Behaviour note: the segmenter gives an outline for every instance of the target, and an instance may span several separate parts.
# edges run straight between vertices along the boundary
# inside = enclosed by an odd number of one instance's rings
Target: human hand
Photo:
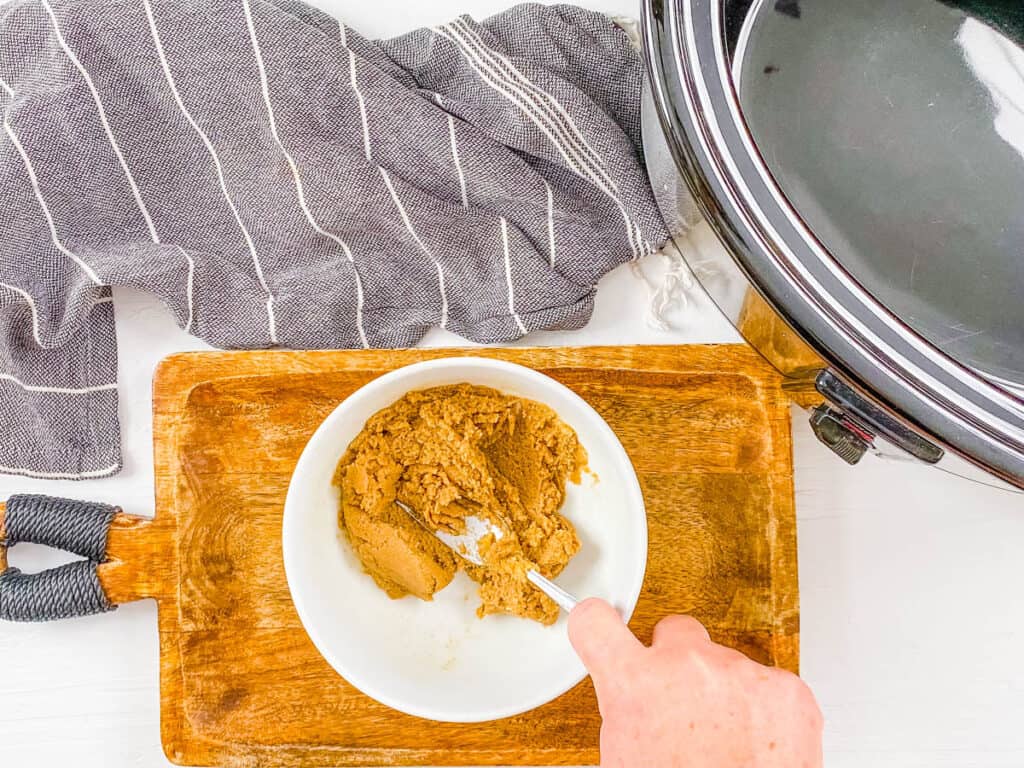
[[[794,674],[756,663],[738,651],[713,643],[704,627],[694,618],[676,615],[665,618],[655,627],[652,644],[648,649],[633,636],[615,609],[602,600],[590,599],[579,604],[569,616],[569,638],[593,679],[603,720],[600,739],[601,767],[643,766],[701,768],[821,768],[823,717],[809,688]]]

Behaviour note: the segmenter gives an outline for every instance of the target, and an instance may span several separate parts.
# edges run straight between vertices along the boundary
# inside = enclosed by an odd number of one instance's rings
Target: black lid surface
[[[834,2],[794,1],[754,3],[738,27],[733,45],[732,69],[745,119],[764,160],[780,187],[827,249],[867,290],[934,345],[956,359],[998,380],[1024,388],[1024,52],[1010,36],[1020,20],[1014,16],[995,28],[996,3],[972,3],[989,16],[977,19],[961,8],[929,0],[850,0]]]

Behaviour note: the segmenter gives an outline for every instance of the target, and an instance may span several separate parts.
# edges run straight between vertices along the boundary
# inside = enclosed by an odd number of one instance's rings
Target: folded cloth
[[[132,286],[159,295],[184,329],[216,346],[231,348],[403,347],[413,345],[435,324],[476,342],[509,341],[535,329],[580,328],[590,316],[596,280],[615,266],[648,253],[666,238],[640,157],[641,62],[625,33],[603,15],[568,6],[521,5],[479,24],[468,17],[385,41],[369,41],[337,20],[294,0],[14,0],[0,7],[0,378],[0,472],[82,479],[113,474],[121,467],[117,417],[115,320],[108,286]]]

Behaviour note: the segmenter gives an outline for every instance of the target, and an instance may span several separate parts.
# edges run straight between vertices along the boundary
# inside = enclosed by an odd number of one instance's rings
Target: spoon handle
[[[529,570],[526,575],[530,582],[558,604],[567,613],[572,611],[579,602],[576,598],[553,582],[543,576],[538,572],[534,570]]]

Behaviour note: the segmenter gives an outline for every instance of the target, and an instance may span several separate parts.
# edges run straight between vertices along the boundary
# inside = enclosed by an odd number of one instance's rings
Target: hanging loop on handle
[[[24,574],[17,568],[9,567],[0,574],[0,621],[37,622],[77,617],[112,611],[118,607],[109,601],[99,581],[96,561],[80,560],[34,574]]]
[[[117,606],[109,600],[100,582],[98,572],[99,564],[107,559],[107,541],[111,525],[119,509],[110,505],[39,495],[10,496],[0,524],[0,620],[28,622],[43,621],[89,615],[114,610]],[[26,574],[6,564],[6,550],[20,542],[39,543],[87,558],[35,574]]]
[[[9,547],[20,542],[41,544],[78,555],[100,563],[106,559],[107,538],[112,520],[120,509],[110,505],[41,495],[19,494],[8,498],[4,515],[3,535],[4,545]]]

